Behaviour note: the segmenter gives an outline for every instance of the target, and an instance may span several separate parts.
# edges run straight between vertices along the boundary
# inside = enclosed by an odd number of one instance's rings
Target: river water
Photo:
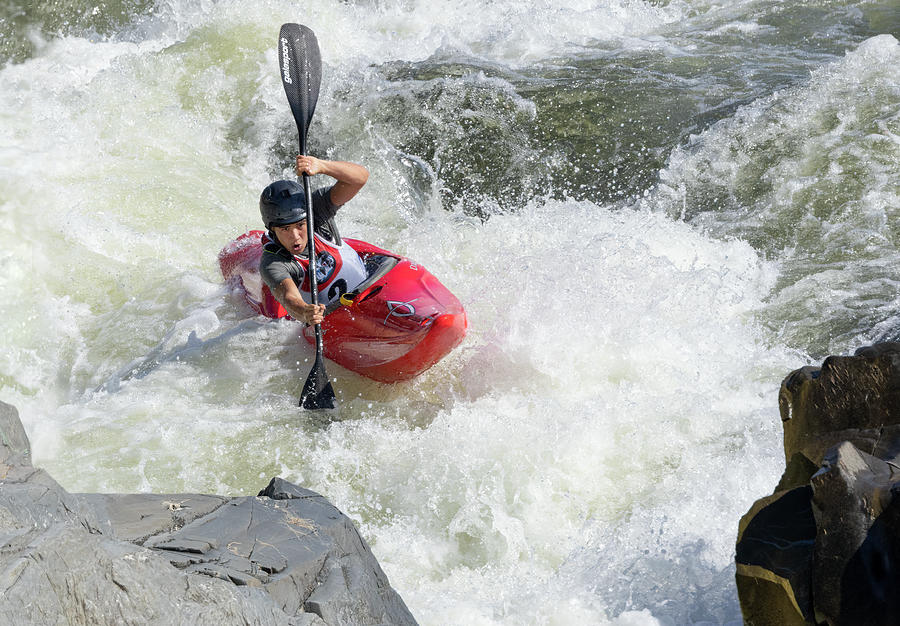
[[[0,399],[18,406],[34,449],[34,459],[71,491],[254,494],[275,474],[322,493],[356,521],[395,586],[422,624],[740,624],[732,567],[737,522],[754,500],[771,492],[783,468],[777,387],[790,370],[877,340],[900,338],[900,9],[895,0],[776,1],[504,0],[376,0],[362,1],[60,0],[35,6],[14,0],[0,7]],[[257,194],[270,180],[289,175],[297,138],[278,74],[275,43],[281,22],[303,22],[318,34],[325,74],[309,142],[314,155],[358,161],[371,169],[370,183],[340,214],[341,231],[415,258],[459,296],[469,312],[469,336],[449,357],[411,383],[381,386],[329,364],[342,407],[331,425],[295,407],[312,353],[292,323],[262,323],[222,282],[215,255],[231,238],[258,225]]]

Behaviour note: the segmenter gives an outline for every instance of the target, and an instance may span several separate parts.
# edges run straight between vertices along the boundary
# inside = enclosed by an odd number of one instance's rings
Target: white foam
[[[415,606],[424,622],[532,623],[554,614],[561,603],[599,622],[616,606],[602,593],[591,593],[586,579],[599,563],[615,572],[642,560],[645,543],[640,516],[670,519],[657,538],[672,551],[696,543],[710,571],[697,574],[699,582],[730,567],[733,546],[732,523],[753,499],[751,484],[762,475],[778,480],[768,455],[777,442],[776,378],[787,366],[786,356],[764,350],[752,314],[771,287],[775,272],[745,243],[707,240],[687,226],[654,214],[611,211],[589,203],[552,202],[511,215],[493,216],[480,231],[453,232],[452,221],[430,223],[430,237],[439,234],[464,272],[444,276],[464,298],[470,315],[472,334],[456,356],[427,374],[415,388],[424,389],[450,378],[456,399],[423,429],[410,430],[363,410],[363,421],[334,424],[303,457],[298,472],[337,499],[340,507],[360,519],[396,585],[416,599]],[[596,535],[619,538],[613,549],[585,548],[585,538]],[[714,477],[734,489],[704,491]],[[711,520],[710,507],[722,512]]]
[[[808,82],[771,95],[738,110],[734,116],[718,123],[671,154],[657,192],[646,205],[688,219],[707,231],[751,239],[783,264],[786,277],[769,311],[772,320],[786,329],[784,339],[803,350],[819,354],[844,352],[874,338],[870,325],[881,322],[884,312],[872,312],[873,306],[890,307],[897,285],[890,267],[900,262],[900,258],[885,229],[897,207],[897,133],[900,127],[900,44],[892,35],[879,35],[863,42],[839,61],[813,71]],[[847,329],[847,311],[861,324]],[[869,298],[857,298],[861,284],[865,285]],[[705,204],[697,205],[695,198],[706,198]]]

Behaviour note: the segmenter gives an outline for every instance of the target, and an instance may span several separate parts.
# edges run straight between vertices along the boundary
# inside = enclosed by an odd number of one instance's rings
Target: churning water
[[[740,623],[732,566],[737,522],[753,500],[770,492],[784,466],[776,389],[789,370],[879,339],[900,337],[900,10],[894,0],[739,1],[723,4],[705,0],[443,1],[103,0],[0,8],[0,398],[19,407],[36,459],[70,491],[255,493],[275,474],[321,492],[356,521],[394,584],[422,624],[639,624]],[[313,154],[362,162],[373,172],[369,184],[340,214],[342,232],[416,258],[461,298],[469,313],[470,335],[449,357],[411,383],[381,386],[329,364],[341,405],[339,421],[326,425],[295,407],[312,353],[292,323],[261,322],[221,282],[215,255],[231,238],[258,225],[257,194],[272,179],[289,175],[297,136],[277,73],[275,41],[281,22],[303,22],[317,33],[324,62],[324,82],[310,136]]]

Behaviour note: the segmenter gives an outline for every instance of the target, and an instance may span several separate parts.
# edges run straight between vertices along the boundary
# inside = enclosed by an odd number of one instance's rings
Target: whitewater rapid
[[[822,31],[769,3],[741,2],[724,9],[700,2],[579,1],[562,7],[546,2],[323,2],[303,9],[285,0],[258,3],[170,1],[117,6],[131,17],[52,37],[33,24],[30,53],[0,68],[0,400],[17,405],[33,445],[34,459],[70,491],[254,494],[275,474],[322,493],[356,522],[394,585],[422,624],[740,623],[732,569],[737,521],[754,500],[770,492],[783,468],[777,389],[785,374],[818,358],[897,333],[897,218],[900,164],[900,48],[895,35],[874,33],[878,13],[848,2],[813,15]],[[222,283],[215,256],[232,237],[258,226],[258,191],[271,180],[289,175],[296,134],[278,77],[274,42],[281,22],[300,21],[316,30],[326,67],[310,141],[314,153],[365,163],[371,182],[340,214],[341,231],[417,259],[459,297],[469,313],[469,336],[456,351],[415,381],[390,387],[331,366],[341,419],[329,425],[295,407],[313,353],[290,322],[262,322]],[[756,66],[737,50],[756,45],[763,56]]]

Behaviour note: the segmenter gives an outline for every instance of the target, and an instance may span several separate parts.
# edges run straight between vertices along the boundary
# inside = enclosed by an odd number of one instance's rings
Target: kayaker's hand
[[[298,176],[301,176],[305,173],[309,175],[315,175],[323,172],[323,164],[321,160],[311,156],[298,155],[296,159],[296,171]]]
[[[303,315],[303,321],[311,325],[320,324],[324,318],[325,306],[321,304],[315,305],[309,304],[305,304],[302,311]]]
[[[340,207],[353,198],[368,180],[369,172],[365,167],[355,163],[344,161],[335,161],[320,159],[309,156],[297,155],[296,160],[296,171],[298,176],[321,174],[334,178],[336,181],[329,191],[330,200],[336,207]]]
[[[305,301],[299,292],[292,278],[288,277],[273,288],[272,293],[278,302],[282,304],[293,319],[310,324],[318,324],[323,321],[325,310],[325,306],[321,304],[315,306]]]

